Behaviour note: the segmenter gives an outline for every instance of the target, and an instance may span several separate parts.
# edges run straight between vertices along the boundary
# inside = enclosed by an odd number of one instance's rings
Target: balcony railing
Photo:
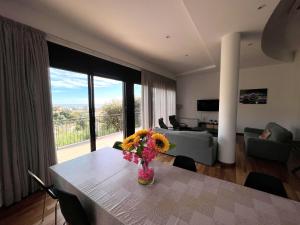
[[[90,139],[90,132],[89,117],[80,117],[82,118],[74,119],[54,120],[54,130],[56,147],[57,149],[65,146],[82,142]],[[123,118],[122,114],[111,114],[109,115],[99,115],[95,117],[95,123],[96,137],[100,137],[111,134],[123,131]],[[141,123],[140,112],[135,112],[135,127],[140,127]]]

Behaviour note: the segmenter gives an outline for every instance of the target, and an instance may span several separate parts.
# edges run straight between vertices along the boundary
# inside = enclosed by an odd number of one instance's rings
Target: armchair
[[[247,155],[265,159],[276,161],[283,163],[287,162],[291,148],[292,137],[292,133],[279,125],[275,123],[268,123],[265,129],[269,129],[271,133],[270,137],[267,139],[260,139],[259,136],[264,130],[253,128],[245,128],[244,133],[245,147]]]

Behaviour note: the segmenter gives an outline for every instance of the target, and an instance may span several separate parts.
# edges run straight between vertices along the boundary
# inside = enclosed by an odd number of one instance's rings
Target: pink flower
[[[147,137],[148,140],[150,140],[152,135],[153,135],[153,133],[152,129],[149,129],[149,131],[146,137]]]
[[[155,150],[156,147],[155,142],[152,138],[149,138],[147,142],[147,147],[151,149]]]
[[[141,169],[143,168],[139,169],[138,173],[138,177],[139,179],[148,180],[152,180],[154,176],[154,172],[153,168],[151,168]]]
[[[148,147],[144,147],[144,149],[142,153],[142,156],[143,160],[147,162],[148,163],[152,161],[156,156],[157,152],[153,149]]]
[[[133,162],[136,164],[138,164],[139,160],[139,156],[136,154],[134,154],[134,157]]]
[[[123,157],[124,159],[129,161],[130,163],[132,161],[133,153],[129,152],[123,152],[124,157],[123,155]]]

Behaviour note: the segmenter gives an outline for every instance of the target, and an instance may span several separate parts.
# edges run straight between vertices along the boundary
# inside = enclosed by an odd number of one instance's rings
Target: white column
[[[224,163],[231,164],[235,163],[236,130],[237,110],[238,98],[239,68],[240,46],[240,33],[231,33],[222,37],[221,50],[220,82],[219,124],[218,138],[219,146],[219,152],[218,157],[219,161]]]

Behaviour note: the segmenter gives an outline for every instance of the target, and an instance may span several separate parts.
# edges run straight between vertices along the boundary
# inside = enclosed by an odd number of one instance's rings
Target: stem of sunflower
[[[142,159],[141,164],[142,162],[143,171],[146,172],[148,167],[148,162],[147,162]]]

